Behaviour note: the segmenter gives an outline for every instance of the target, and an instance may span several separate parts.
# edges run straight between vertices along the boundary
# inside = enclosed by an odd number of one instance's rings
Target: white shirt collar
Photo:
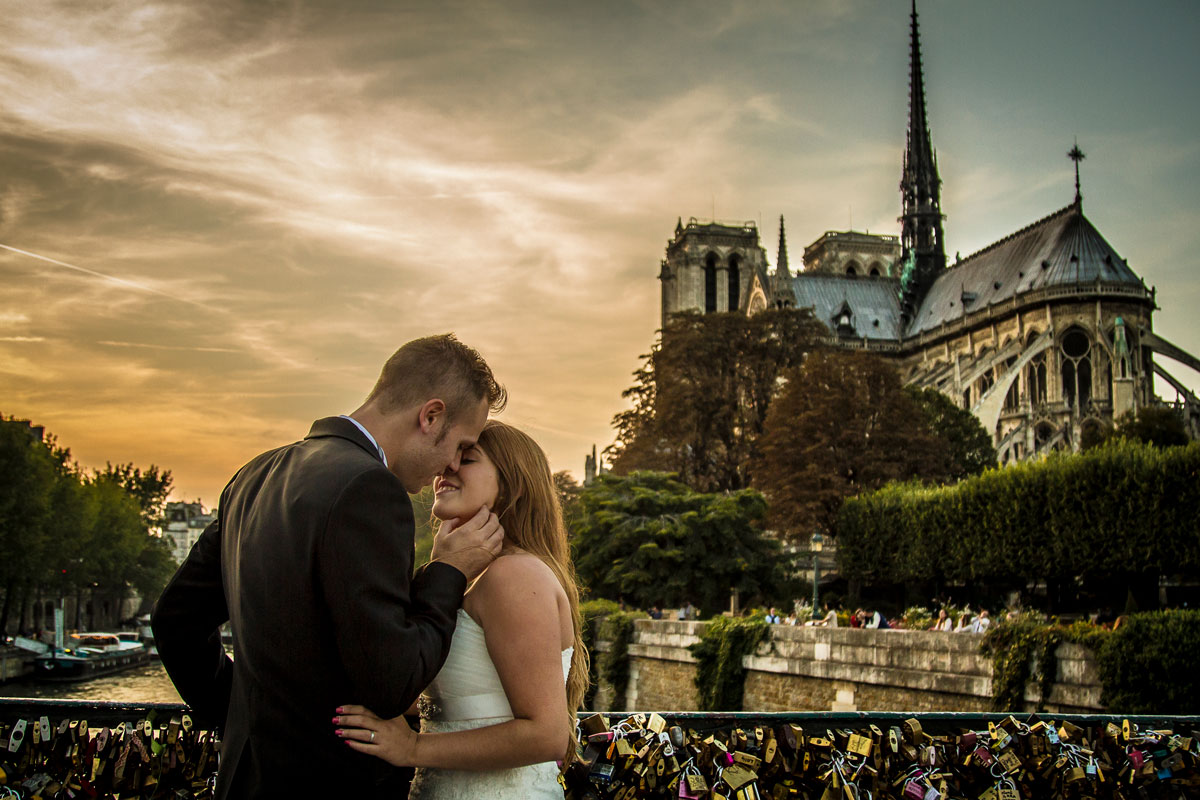
[[[388,465],[386,454],[383,449],[369,431],[357,420],[347,415],[341,415],[341,418],[348,420],[356,426],[369,440],[376,448],[385,466]]]

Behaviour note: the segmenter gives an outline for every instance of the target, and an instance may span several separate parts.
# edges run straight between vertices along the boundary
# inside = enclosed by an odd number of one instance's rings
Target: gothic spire
[[[903,181],[907,184],[917,181],[925,188],[932,184],[932,195],[936,203],[939,181],[928,127],[916,6],[913,0],[911,13],[910,96],[909,120]]]
[[[940,183],[935,152],[932,147],[927,117],[917,13],[913,0],[911,14],[909,122],[900,189],[902,196],[902,261],[901,292],[902,314],[906,320],[912,319],[925,293],[946,265],[940,199]]]
[[[780,217],[779,238],[776,273],[779,277],[790,277],[788,262],[784,218],[782,214]]]

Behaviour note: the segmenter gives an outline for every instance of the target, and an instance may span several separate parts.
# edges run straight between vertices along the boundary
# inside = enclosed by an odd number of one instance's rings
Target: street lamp
[[[812,616],[815,621],[818,616],[818,588],[820,572],[820,568],[819,555],[822,549],[823,541],[823,537],[819,531],[813,534],[811,538],[811,550],[813,558],[813,583]]]

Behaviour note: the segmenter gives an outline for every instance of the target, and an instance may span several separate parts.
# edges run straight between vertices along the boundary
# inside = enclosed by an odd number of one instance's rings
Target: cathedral
[[[1200,400],[1153,359],[1156,352],[1200,373],[1200,360],[1153,333],[1154,293],[1084,215],[1079,183],[1079,161],[1085,156],[1076,145],[1067,155],[1076,163],[1074,202],[968,256],[947,264],[939,196],[941,183],[927,121],[917,16],[914,2],[911,18],[909,121],[900,185],[902,214],[899,236],[829,231],[804,249],[802,269],[790,270],[782,216],[774,271],[770,269],[755,225],[679,220],[661,265],[662,319],[681,311],[754,313],[769,307],[808,308],[826,327],[831,345],[874,352],[895,361],[905,383],[937,389],[974,414],[991,435],[1001,463],[1036,457],[1057,449],[1077,450],[1088,428],[1103,428],[1127,412],[1164,403],[1153,391],[1155,374],[1173,388],[1178,399],[1170,404],[1183,416],[1191,437],[1200,439]]]

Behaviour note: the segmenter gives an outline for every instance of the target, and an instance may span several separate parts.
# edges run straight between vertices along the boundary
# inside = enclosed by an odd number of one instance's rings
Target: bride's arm
[[[565,752],[568,738],[566,698],[562,671],[558,600],[560,588],[552,572],[534,556],[498,558],[471,590],[471,604],[484,629],[487,645],[512,709],[514,719],[492,726],[460,732],[415,734],[401,718],[382,720],[359,706],[344,706],[334,723],[340,726],[339,733],[353,749],[380,757],[396,765],[477,770],[508,768],[560,759]]]

